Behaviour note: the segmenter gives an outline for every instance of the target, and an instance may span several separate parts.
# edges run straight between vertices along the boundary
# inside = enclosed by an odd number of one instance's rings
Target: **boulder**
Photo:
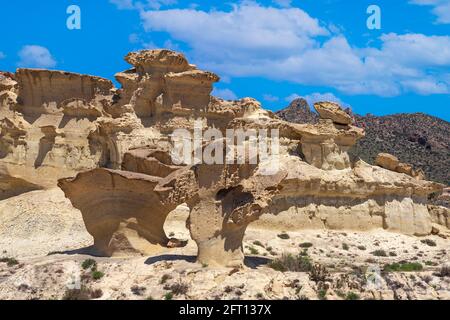
[[[386,153],[380,153],[376,158],[375,163],[376,165],[391,171],[396,171],[400,163],[399,159],[396,157],[390,154]]]
[[[319,102],[314,104],[314,107],[318,113],[321,119],[329,119],[333,121],[333,123],[345,125],[350,125],[353,121],[352,117],[342,109],[342,108],[339,104],[331,102]]]

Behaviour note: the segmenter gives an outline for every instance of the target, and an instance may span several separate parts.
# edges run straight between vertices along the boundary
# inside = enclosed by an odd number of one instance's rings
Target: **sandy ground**
[[[195,263],[196,247],[185,227],[186,212],[181,211],[171,216],[165,227],[167,233],[176,238],[189,240],[187,247],[171,249],[164,248],[159,255],[151,257],[103,258],[86,255],[86,248],[92,245],[92,239],[84,228],[79,212],[70,208],[70,204],[62,200],[59,191],[55,190],[50,193],[34,192],[0,202],[0,257],[16,258],[17,263],[0,262],[0,299],[66,299],[78,297],[104,299],[351,299],[450,299],[450,276],[441,273],[450,262],[450,240],[439,236],[430,236],[422,238],[392,233],[381,230],[365,232],[318,230],[289,231],[264,229],[260,227],[249,228],[246,234],[244,245],[246,268],[239,270],[224,268],[215,269]],[[314,271],[303,272],[277,271],[270,267],[270,262],[279,258],[284,254],[307,255],[314,266]],[[423,266],[423,270],[412,272],[383,272],[386,264],[414,262]],[[97,274],[90,269],[84,270],[81,265],[88,259],[95,259]],[[41,208],[38,200],[45,196],[45,203]],[[377,251],[383,250],[386,256],[378,256]],[[34,207],[29,207],[31,203],[39,203]]]

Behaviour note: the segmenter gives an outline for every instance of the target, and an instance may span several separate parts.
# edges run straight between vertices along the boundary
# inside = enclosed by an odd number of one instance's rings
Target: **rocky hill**
[[[409,163],[418,168],[422,168],[428,178],[434,181],[450,185],[450,123],[436,117],[420,113],[411,114],[397,114],[386,116],[376,116],[369,114],[364,116],[354,115],[357,126],[364,128],[366,132],[366,136],[358,142],[352,151],[353,157],[359,157],[369,163],[374,163],[376,156],[381,152],[387,152],[396,156],[403,162]],[[305,100],[300,98],[295,100],[286,108],[276,113],[281,119],[296,123],[317,123],[319,116],[309,106]]]

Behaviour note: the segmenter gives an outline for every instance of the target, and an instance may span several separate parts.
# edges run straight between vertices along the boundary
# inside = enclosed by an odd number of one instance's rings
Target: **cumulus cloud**
[[[236,100],[238,99],[237,96],[232,90],[228,89],[225,88],[225,89],[214,88],[212,95],[223,99],[226,100]]]
[[[144,1],[124,0],[110,0],[110,3],[116,5],[118,9],[122,10],[126,10],[137,9],[142,10],[147,9],[158,10],[165,6],[168,6],[173,5],[177,3],[177,0],[148,0]]]
[[[273,0],[272,2],[282,7],[285,7],[286,8],[291,6],[293,1],[294,0]]]
[[[279,97],[271,95],[272,94],[264,94],[263,97],[264,100],[270,102],[274,102],[279,101]]]
[[[56,66],[56,62],[48,49],[44,47],[37,45],[27,45],[22,48],[18,54],[20,59],[18,65],[21,67],[47,68],[51,68]]]
[[[254,2],[244,2],[226,11],[205,11],[197,9],[141,10],[140,14],[145,30],[149,32],[158,31],[167,32],[173,41],[186,44],[190,49],[189,55],[200,67],[211,70],[228,77],[263,77],[274,80],[286,80],[304,85],[323,86],[331,87],[347,94],[373,94],[381,96],[394,96],[407,92],[425,94],[446,93],[450,91],[448,79],[444,79],[441,75],[450,65],[450,36],[429,36],[421,34],[385,34],[380,37],[379,46],[358,48],[350,44],[345,35],[331,31],[303,10],[294,7],[284,8],[265,7]]]
[[[450,0],[411,0],[410,3],[412,4],[426,6],[432,6],[432,12],[437,18],[436,23],[443,24],[450,24]]]

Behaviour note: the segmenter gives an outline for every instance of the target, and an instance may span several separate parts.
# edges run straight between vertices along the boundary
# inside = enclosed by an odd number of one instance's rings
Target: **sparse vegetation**
[[[450,265],[446,264],[447,265],[443,265],[440,270],[439,275],[442,277],[450,277]]]
[[[96,271],[98,270],[92,272],[92,278],[95,280],[99,280],[104,277],[104,273],[100,271]]]
[[[322,289],[318,291],[318,298],[321,300],[326,300],[327,290],[323,289]]]
[[[164,295],[164,300],[172,300],[173,298],[173,293],[169,292]]]
[[[168,280],[172,278],[169,274],[164,274],[161,279],[160,282],[160,284],[165,284]]]
[[[256,240],[257,241],[253,241],[253,243],[256,247],[257,246],[264,248],[264,246],[260,241]]]
[[[387,272],[408,272],[419,271],[423,270],[423,268],[422,264],[414,262],[412,263],[404,262],[406,263],[397,263],[389,264],[384,266],[384,271]]]
[[[342,245],[342,249],[348,251],[349,249],[349,245],[347,243],[343,243]]]
[[[285,240],[290,239],[290,237],[286,232],[282,232],[284,233],[278,234],[278,236],[279,238]]]
[[[259,253],[259,252],[256,248],[252,247],[247,248],[249,249],[250,253],[254,255],[258,255]]]
[[[62,299],[63,300],[86,300],[97,299],[104,295],[103,294],[102,290],[98,289],[94,290],[90,288],[82,285],[80,289],[66,289],[66,290]]]
[[[134,285],[136,286],[132,286],[130,289],[133,294],[140,296],[142,296],[146,290],[146,288],[145,287]]]
[[[429,246],[435,247],[437,245],[435,241],[430,239],[424,239],[420,241],[422,242],[421,243],[425,244]]]
[[[358,249],[362,251],[365,251],[366,249],[366,247],[362,245],[357,246]]]
[[[383,249],[379,249],[374,251],[373,250],[372,255],[379,257],[387,257],[387,255],[386,251],[382,250]]]
[[[85,270],[89,269],[96,270],[97,268],[97,262],[95,260],[91,259],[86,259],[82,264],[82,268]]]
[[[6,263],[8,267],[11,267],[19,264],[19,263],[15,258],[11,258],[3,257],[4,258],[0,258],[0,263]]]
[[[289,271],[298,272],[309,272],[312,268],[312,264],[310,258],[307,256],[297,255],[299,256],[294,256],[291,254],[283,254],[281,257],[274,260],[269,264],[269,267],[275,270],[283,272]]]
[[[346,297],[346,300],[360,300],[360,296],[357,294],[353,292],[349,292]]]
[[[176,296],[179,295],[184,295],[188,292],[189,288],[189,287],[186,283],[179,281],[181,282],[174,283],[170,285],[167,285],[163,288],[166,290],[170,290],[171,293]]]
[[[310,248],[314,245],[313,244],[309,242],[306,242],[302,243],[298,246],[301,248]]]

